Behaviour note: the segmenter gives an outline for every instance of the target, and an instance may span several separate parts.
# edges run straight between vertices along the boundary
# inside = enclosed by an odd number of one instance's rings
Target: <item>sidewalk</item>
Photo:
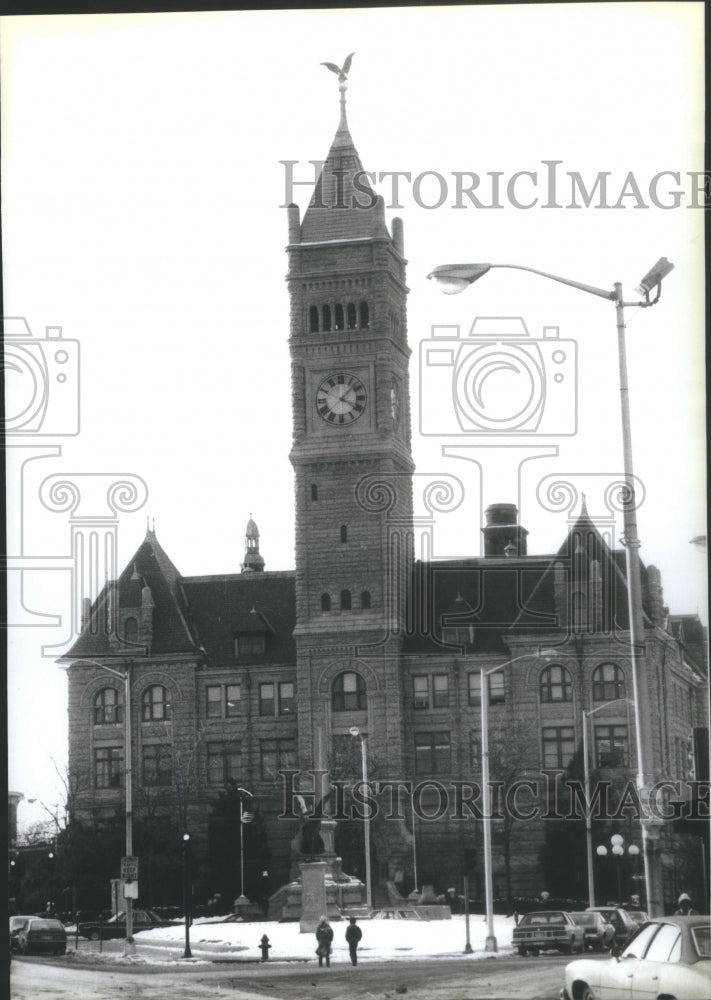
[[[260,940],[265,933],[270,943],[269,962],[316,962],[314,933],[301,934],[298,922],[219,923],[213,920],[195,922],[190,929],[190,949],[193,959],[183,959],[185,944],[185,926],[181,923],[136,934],[136,957],[123,959],[123,940],[105,941],[101,953],[96,943],[79,939],[78,959],[99,962],[125,961],[156,964],[234,963],[240,964],[261,962]],[[496,958],[494,954],[485,951],[486,923],[481,913],[469,918],[471,954],[465,953],[466,937],[465,917],[453,916],[451,920],[432,921],[402,920],[359,920],[364,936],[358,953],[361,962],[407,960],[442,957],[475,960]],[[345,939],[346,921],[333,921],[334,938],[332,964],[349,964],[348,948]],[[511,954],[513,919],[496,916],[495,929],[500,954]],[[70,934],[68,944],[70,949],[74,947],[74,939]]]

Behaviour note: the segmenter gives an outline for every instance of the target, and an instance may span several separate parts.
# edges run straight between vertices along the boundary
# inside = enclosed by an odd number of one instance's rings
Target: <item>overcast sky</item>
[[[675,264],[655,309],[626,311],[635,470],[645,494],[638,516],[642,560],[660,567],[671,612],[705,612],[704,555],[689,540],[705,533],[703,218],[695,173],[703,169],[703,4],[617,3],[3,18],[1,27],[4,314],[26,318],[33,335],[34,376],[48,400],[45,412],[16,420],[9,472],[9,554],[13,558],[9,680],[11,788],[51,805],[63,797],[52,763],[66,763],[66,680],[54,659],[66,646],[72,597],[70,519],[44,482],[54,476],[82,483],[82,516],[99,516],[98,474],[135,478],[137,510],[119,514],[117,567],[120,571],[143,539],[148,514],[162,545],[183,575],[238,572],[250,512],[259,525],[267,570],[294,568],[294,530],[286,266],[286,199],[308,204],[309,183],[287,190],[287,160],[296,181],[313,181],[312,161],[325,158],[338,123],[338,80],[320,63],[353,56],[348,91],[349,126],[365,169],[374,173],[388,216],[403,218],[408,277],[416,500],[431,477],[457,477],[462,502],[434,523],[435,556],[478,555],[482,507],[497,500],[519,503],[533,554],[557,550],[585,491],[592,517],[609,517],[603,492],[622,472],[615,314],[612,303],[516,270],[493,271],[461,296],[443,297],[425,276],[438,264],[464,260],[523,265],[607,289],[622,281],[628,301],[644,273],[663,255]],[[558,326],[566,378],[557,384],[550,337],[542,347],[547,398],[538,432],[482,437],[459,428],[449,387],[419,360],[434,326],[458,327],[466,338],[476,317],[522,317],[533,340]],[[29,373],[9,373],[9,414],[32,413]],[[46,326],[61,326],[67,345],[58,384],[55,346],[42,348]],[[571,481],[572,513],[548,489],[557,479]],[[515,376],[500,371],[488,387],[514,393]],[[23,824],[42,815],[26,802],[19,809]],[[457,189],[472,188],[479,204]]]

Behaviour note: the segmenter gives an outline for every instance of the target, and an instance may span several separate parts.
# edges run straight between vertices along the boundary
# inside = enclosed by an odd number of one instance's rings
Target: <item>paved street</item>
[[[408,1000],[558,1000],[566,958],[557,955],[523,960],[519,956],[471,962],[464,958],[363,964],[354,969],[346,964],[333,965],[330,969],[319,969],[314,963],[226,964],[184,964],[177,972],[160,965],[114,963],[96,968],[81,968],[71,956],[64,959],[23,958],[13,960],[11,970],[11,1000],[115,1000],[118,994],[125,1000],[180,1000],[184,997],[230,996],[231,1000],[302,1000],[354,998],[396,998],[403,995]]]

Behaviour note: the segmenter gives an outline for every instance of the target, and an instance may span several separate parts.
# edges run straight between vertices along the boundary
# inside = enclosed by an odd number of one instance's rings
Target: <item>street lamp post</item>
[[[248,796],[251,801],[254,797],[253,794],[244,788],[238,787],[237,791],[239,795],[240,839],[240,895],[235,905],[242,905],[249,902],[244,892],[244,826],[252,821],[253,815],[248,811],[244,810],[244,795]]]
[[[52,916],[55,914],[56,910],[54,898],[55,890],[55,877],[56,839],[53,848],[48,854],[49,868],[49,898],[47,906],[48,915]]]
[[[630,699],[615,699],[611,702],[606,702],[590,710],[582,712],[582,735],[586,821],[586,846],[589,904],[590,908],[595,906],[594,871],[593,860],[592,829],[592,819],[590,807],[590,776],[587,725],[588,718],[612,704],[623,701],[633,705]]]
[[[411,795],[411,802],[412,831],[413,841],[413,873],[414,885],[413,892],[417,893],[418,887],[417,852],[416,847],[416,817],[414,795]]]
[[[190,945],[190,940],[189,931],[191,919],[190,908],[190,869],[189,860],[190,837],[189,833],[185,832],[182,838],[182,858],[183,904],[185,924],[185,946],[183,954],[183,958],[191,958],[192,956]]]
[[[610,837],[611,847],[611,852],[617,860],[616,865],[616,870],[618,893],[618,901],[621,905],[623,900],[621,864],[625,853],[624,838],[619,834],[615,834]],[[632,857],[636,858],[639,854],[639,847],[635,844],[630,844],[627,849],[627,853]],[[596,849],[596,853],[601,857],[607,856],[608,850],[605,845],[599,845]]]
[[[123,672],[97,661],[81,659],[79,663],[95,666],[122,680],[124,684],[124,739],[125,845],[126,857],[130,859],[133,855],[132,781],[132,736],[130,673],[127,667]],[[124,945],[124,958],[134,954],[136,950],[133,935],[133,899],[129,896],[124,899],[126,907],[126,935]]]
[[[462,291],[494,267],[523,270],[613,302],[616,310],[616,318],[625,494],[623,506],[624,542],[626,549],[627,579],[630,638],[630,654],[632,666],[638,775],[637,784],[644,809],[648,806],[649,790],[653,782],[651,714],[645,709],[649,703],[644,660],[644,635],[639,544],[637,531],[625,339],[624,308],[631,306],[645,308],[656,304],[660,298],[662,281],[675,266],[663,256],[642,279],[637,290],[644,301],[625,302],[621,283],[616,282],[610,291],[525,266],[508,264],[458,264],[439,266],[427,276],[439,280],[446,294],[455,294]],[[641,822],[647,904],[651,916],[659,915],[662,910],[661,879],[657,861],[650,851],[649,842],[652,828],[657,825],[652,817],[644,816]],[[656,290],[656,297],[650,300],[650,293]]]
[[[534,654],[523,654],[486,670],[481,670],[480,700],[481,710],[481,741],[483,834],[485,878],[485,898],[487,929],[485,951],[498,952],[497,938],[494,931],[493,908],[493,878],[491,840],[491,813],[490,790],[488,719],[489,693],[489,676],[505,668],[522,659],[533,658],[549,659],[555,655],[555,651],[547,649]]]
[[[370,834],[370,815],[367,803],[364,818],[365,862],[366,904],[369,911],[372,909],[371,880]],[[360,732],[357,727],[351,727],[349,731],[353,737],[359,737],[361,742],[361,751],[362,779],[363,785],[367,788],[368,781],[367,762],[367,754],[365,738]],[[413,821],[413,836],[414,834],[414,819]]]

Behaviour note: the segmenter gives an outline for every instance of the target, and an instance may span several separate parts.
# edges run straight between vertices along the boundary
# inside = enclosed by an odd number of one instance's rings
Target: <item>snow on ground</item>
[[[316,938],[314,932],[300,933],[299,922],[218,923],[213,920],[195,920],[190,929],[190,945],[194,959],[234,958],[238,960],[257,960],[261,959],[260,940],[265,933],[271,946],[269,953],[270,961],[305,959],[315,961]],[[465,916],[454,916],[449,920],[434,921],[371,919],[357,920],[363,935],[358,954],[361,961],[404,959],[464,955],[466,942]],[[172,926],[140,932],[135,935],[138,955],[143,947],[183,950],[185,942],[185,924],[179,923]],[[493,957],[485,951],[486,921],[480,913],[469,917],[470,941],[473,952],[469,959]],[[331,961],[335,963],[349,963],[348,947],[344,938],[348,920],[333,921],[334,937]],[[510,953],[512,945],[513,918],[497,916],[493,925],[500,952]]]

